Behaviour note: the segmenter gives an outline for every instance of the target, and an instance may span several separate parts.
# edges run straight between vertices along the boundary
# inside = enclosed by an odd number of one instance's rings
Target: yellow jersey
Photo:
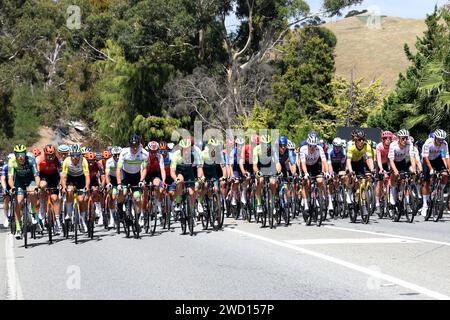
[[[84,175],[85,176],[89,176],[89,165],[87,160],[83,157],[80,159],[76,165],[72,162],[71,157],[67,157],[63,162],[62,166],[62,170],[61,174],[64,176],[70,175],[75,177]]]
[[[374,153],[372,147],[365,143],[362,149],[360,150],[356,147],[355,143],[353,141],[348,144],[347,155],[347,159],[351,159],[352,162],[356,162],[361,161],[364,157],[364,161],[366,159],[373,159],[374,157]]]

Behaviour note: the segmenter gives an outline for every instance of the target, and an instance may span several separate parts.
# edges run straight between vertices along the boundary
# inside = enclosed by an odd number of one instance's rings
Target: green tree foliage
[[[273,97],[267,103],[278,116],[278,126],[284,134],[293,134],[297,140],[304,135],[304,128],[298,126],[299,122],[305,124],[305,120],[309,117],[315,118],[318,114],[319,109],[316,102],[319,100],[325,103],[331,102],[332,94],[329,85],[333,77],[334,69],[333,47],[328,46],[327,41],[331,44],[336,43],[334,35],[320,30],[321,28],[312,27],[294,31],[289,34],[280,48],[282,55],[276,63],[277,71],[273,85]]]
[[[331,140],[335,137],[337,128],[346,126],[357,127],[367,127],[366,121],[368,116],[371,111],[380,109],[382,102],[382,97],[383,91],[380,80],[374,82],[366,88],[362,86],[363,79],[359,79],[355,81],[349,81],[341,77],[335,77],[331,83],[331,88],[334,96],[330,104],[326,104],[317,100],[320,117],[311,117],[313,124],[313,129],[322,135],[326,139]]]

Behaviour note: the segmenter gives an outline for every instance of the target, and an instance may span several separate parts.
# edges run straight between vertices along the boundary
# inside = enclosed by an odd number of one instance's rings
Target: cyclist
[[[80,221],[83,232],[87,231],[86,219],[87,201],[88,200],[86,194],[90,188],[91,181],[90,180],[89,164],[86,158],[82,157],[80,145],[74,143],[71,148],[69,155],[63,162],[61,174],[61,184],[63,193],[67,192],[66,211],[66,215],[63,219],[67,220],[71,219],[73,211],[74,193],[74,186],[77,190],[77,197],[79,205]]]
[[[95,211],[96,217],[99,219],[97,224],[101,225],[103,224],[102,205],[101,206],[102,197],[100,196],[99,189],[100,186],[103,185],[103,181],[105,180],[103,167],[101,161],[102,160],[98,161],[95,153],[91,151],[85,154],[84,157],[88,162],[90,178],[90,185],[92,192],[91,196],[95,207]]]
[[[166,143],[165,141],[161,141],[159,145],[159,151],[163,159],[165,169],[166,183],[166,190],[165,190],[169,195],[171,200],[173,201],[175,193],[176,188],[174,182],[174,181],[170,174],[170,167],[172,159],[173,154],[172,152],[174,145],[173,143]]]
[[[60,167],[62,167],[62,164],[66,157],[67,158],[68,156],[70,151],[70,147],[64,144],[63,145],[59,145],[57,149],[58,153],[58,159],[60,163]]]
[[[41,150],[38,148],[33,148],[31,152],[32,153],[34,158],[36,158],[41,155]]]
[[[117,164],[116,175],[119,193],[118,198],[118,208],[120,212],[123,208],[122,204],[123,204],[128,185],[135,187],[131,189],[133,200],[136,205],[137,211],[137,219],[143,218],[141,214],[142,211],[141,190],[145,187],[145,180],[147,173],[147,168],[148,154],[144,149],[142,145],[140,136],[133,134],[129,140],[129,147],[122,150]],[[136,186],[141,189],[137,191]],[[121,178],[123,173],[123,179]]]
[[[323,173],[328,175],[327,164],[326,157],[323,148],[319,144],[319,140],[316,134],[310,134],[306,142],[307,144],[301,147],[300,152],[301,168],[304,175],[304,185],[310,188],[311,184],[309,177],[311,176],[315,177],[320,175]],[[306,188],[303,188],[302,193],[304,210],[309,211],[309,205],[306,192]],[[318,187],[322,189],[325,195],[325,186],[323,178],[318,178],[317,181]]]
[[[366,141],[366,134],[361,130],[355,130],[352,134],[352,143],[349,144],[347,152],[347,162],[346,166],[349,173],[345,178],[344,177],[347,188],[346,200],[349,205],[352,205],[352,193],[353,187],[357,187],[357,185],[355,186],[349,176],[352,176],[353,174],[360,175],[364,176],[367,171],[374,172],[374,166],[372,157],[371,146],[368,145]]]
[[[295,154],[294,150],[296,146],[289,140],[288,140],[286,136],[280,136],[278,139],[279,162],[281,166],[281,171],[282,177],[287,178],[288,177],[292,177],[296,175]],[[290,184],[292,182],[288,182],[285,178],[281,183],[280,194],[283,195],[285,191],[286,196],[284,200],[284,203],[289,205],[291,199]]]
[[[251,147],[249,144],[245,144],[243,148],[241,148],[240,157],[238,154],[239,171],[239,175],[243,179],[242,183],[241,202],[245,206],[247,202],[247,189],[250,182],[250,174],[253,170],[252,171],[251,156]],[[244,141],[237,137],[236,142],[239,147]],[[257,142],[259,143],[259,139]]]
[[[328,171],[333,178],[337,175],[340,179],[345,175],[346,153],[343,147],[342,139],[338,137],[333,140],[332,144],[332,148],[328,151]],[[333,206],[332,195],[338,180],[330,180],[328,187],[329,191],[328,195],[329,199],[328,211],[334,210]]]
[[[3,165],[0,169],[0,178],[2,194],[4,195],[3,204],[3,210],[5,215],[5,219],[3,224],[5,228],[9,228],[9,219],[8,215],[10,200],[10,188],[8,182],[8,161],[14,157],[14,154],[9,154],[8,157],[7,161],[5,161]]]
[[[447,138],[447,134],[444,130],[438,129],[433,134],[434,138],[427,139],[422,148],[422,154],[423,162],[422,164],[424,176],[424,183],[422,189],[423,201],[423,205],[420,213],[425,217],[428,207],[428,201],[430,197],[430,179],[432,175],[445,169],[448,169],[449,153],[448,145],[445,139]],[[448,172],[443,172],[441,178],[442,191],[448,182]]]
[[[415,173],[419,175],[421,175],[423,168],[421,163],[420,152],[419,152],[417,144],[420,141],[415,142],[415,139],[411,136],[410,135],[409,140],[410,142],[413,147],[414,155],[415,155],[416,171]],[[412,168],[411,169],[412,171]]]
[[[257,212],[259,214],[263,212],[262,207],[262,190],[264,182],[263,176],[270,176],[269,182],[269,186],[272,192],[272,194],[277,195],[278,182],[276,178],[277,176],[281,176],[282,169],[279,160],[279,152],[272,152],[272,148],[271,144],[272,140],[270,135],[264,135],[260,137],[260,144],[255,147],[253,151],[253,170],[257,179],[256,188]]]
[[[162,211],[161,203],[162,199],[162,195],[164,191],[166,182],[166,174],[163,156],[159,153],[160,147],[157,141],[150,141],[148,144],[148,153],[147,174],[145,180],[147,185],[151,184],[155,187],[154,190],[155,203],[156,205],[158,218],[161,217]],[[144,193],[144,204],[143,206],[146,211],[149,200],[149,190],[146,189]],[[143,219],[141,219],[141,223],[143,226]]]
[[[111,149],[112,157],[107,160],[105,168],[105,176],[106,180],[107,188],[111,192],[108,192],[107,200],[108,206],[110,213],[110,219],[109,228],[113,228],[115,224],[114,220],[116,216],[116,206],[114,205],[117,199],[118,191],[117,187],[118,185],[116,176],[117,172],[117,166],[119,157],[122,151],[122,147],[116,146]]]
[[[44,188],[52,188],[51,192],[51,200],[53,211],[55,215],[55,234],[59,236],[60,230],[60,205],[59,190],[57,190],[60,182],[60,176],[59,172],[60,168],[60,163],[56,156],[56,147],[50,144],[44,147],[44,152],[35,159],[40,176],[40,184],[39,186],[41,190],[40,201],[40,209],[39,218],[43,220],[46,213],[46,208],[47,194]]]
[[[406,159],[409,159],[412,167],[412,172],[416,173],[415,157],[414,150],[413,146],[409,140],[410,135],[408,130],[402,128],[397,134],[399,140],[390,144],[388,157],[389,159],[391,169],[390,182],[391,186],[390,191],[390,203],[393,207],[396,203],[397,199],[397,181],[401,172],[409,172],[409,166]],[[409,204],[409,199],[410,195],[406,195],[407,207],[408,212],[413,212]]]
[[[36,212],[37,202],[37,187],[40,182],[39,173],[37,169],[35,159],[29,156],[26,151],[26,147],[23,145],[16,145],[14,148],[15,157],[11,158],[8,162],[8,183],[13,192],[17,189],[17,203],[15,208],[16,228],[16,239],[21,239],[22,235],[20,222],[22,217],[22,204],[24,200],[25,192],[36,192],[29,195],[29,200],[31,204],[30,209],[32,224],[37,224],[36,220],[34,216]]]
[[[247,179],[250,176],[244,176],[244,172],[241,171],[240,164],[243,150],[245,152],[244,138],[240,137],[237,137],[234,142],[235,142],[235,146],[232,150],[228,159],[229,174],[232,178],[231,199],[231,205],[236,207],[237,203],[236,195],[238,191],[240,179],[245,179],[245,181],[248,185]],[[245,198],[244,193],[241,193],[241,197],[240,201],[244,204],[245,202]],[[225,174],[223,178],[226,178]]]
[[[180,204],[181,204],[184,185],[188,188],[188,192],[192,207],[194,207],[195,201],[195,175],[197,175],[201,181],[205,181],[200,154],[196,148],[191,147],[191,139],[185,138],[180,141],[179,145],[180,149],[176,150],[173,154],[170,168],[171,178],[175,181],[176,189],[175,193],[176,197],[175,211],[180,213],[181,209]]]
[[[391,131],[383,131],[381,137],[382,141],[377,146],[376,151],[376,155],[377,159],[376,160],[378,164],[378,173],[379,177],[376,186],[376,196],[375,194],[376,206],[375,213],[379,215],[381,212],[380,201],[382,190],[383,177],[390,172],[390,168],[388,156],[389,152],[389,148],[392,142],[392,139],[394,135]]]
[[[198,198],[198,202],[197,209],[199,213],[203,213],[203,208],[204,196],[206,192],[208,185],[212,179],[215,179],[214,186],[214,192],[218,191],[219,185],[219,179],[222,195],[225,199],[226,195],[227,167],[225,165],[224,152],[223,154],[222,148],[218,140],[211,138],[204,144],[205,146],[204,150],[200,154],[200,160],[202,164],[203,174],[205,178],[205,184],[201,184],[199,189]],[[232,199],[232,205],[236,205],[236,200],[233,194],[234,204]]]

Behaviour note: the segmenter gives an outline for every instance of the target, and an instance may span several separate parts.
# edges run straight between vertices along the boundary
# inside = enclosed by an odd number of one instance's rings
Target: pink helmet
[[[384,138],[390,138],[392,139],[394,135],[391,131],[383,131],[381,137]]]

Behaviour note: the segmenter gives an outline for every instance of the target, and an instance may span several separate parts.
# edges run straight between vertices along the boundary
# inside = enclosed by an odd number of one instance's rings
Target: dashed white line
[[[324,226],[325,228],[339,230],[354,232],[370,234],[381,236],[398,238],[411,240],[421,242],[431,243],[440,245],[449,246],[450,246],[450,243],[426,239],[419,238],[400,235],[391,234],[378,232],[369,231],[353,229],[351,228],[338,227],[334,226]]]
[[[368,275],[372,277],[381,279],[391,283],[395,284],[438,300],[450,300],[450,297],[440,293],[400,279],[383,273],[378,271],[363,267],[346,261],[323,254],[287,243],[275,240],[239,230],[227,228],[225,230],[237,233],[263,241],[276,245],[287,248],[333,263],[343,266],[348,268]]]
[[[24,300],[21,287],[20,283],[16,269],[14,251],[14,243],[13,236],[9,233],[6,237],[5,245],[6,257],[7,281],[7,300]]]

